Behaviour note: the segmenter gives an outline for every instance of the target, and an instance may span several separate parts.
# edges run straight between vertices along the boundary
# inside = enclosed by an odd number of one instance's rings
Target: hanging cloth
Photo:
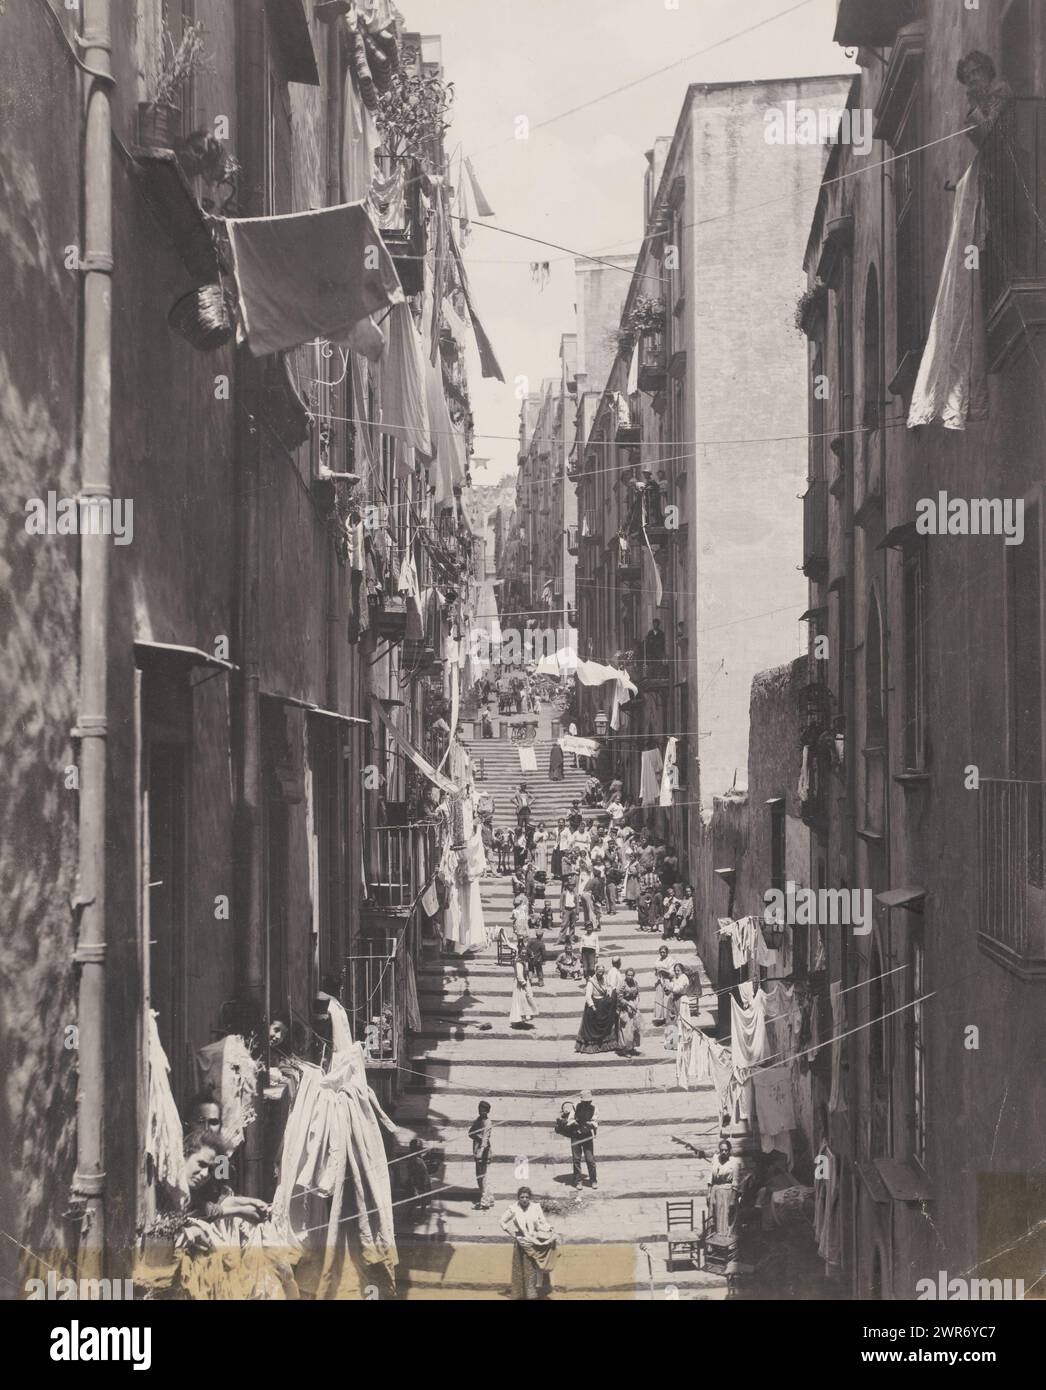
[[[157,1180],[163,1184],[170,1196],[180,1204],[189,1201],[189,1190],[185,1170],[182,1124],[169,1081],[170,1066],[159,1036],[156,1011],[148,1010],[148,1103],[145,1150],[152,1164],[152,1170]]]
[[[642,751],[641,757],[640,799],[643,806],[650,806],[658,804],[660,791],[660,776],[662,769],[662,759],[660,750],[656,749]]]
[[[372,706],[380,721],[399,750],[413,762],[428,780],[450,795],[458,795],[459,787],[435,769],[419,751],[413,747],[389,718],[385,710],[376,697],[372,696]]]
[[[847,1104],[841,1088],[842,1033],[846,1030],[845,1002],[842,996],[843,987],[841,981],[833,981],[830,985],[830,991],[832,1039],[831,1046],[831,1086],[829,1104],[829,1111],[847,1111]]]
[[[956,187],[951,227],[931,322],[913,393],[907,421],[909,429],[940,418],[945,429],[964,430],[968,421],[987,419],[988,408],[981,272],[966,267],[967,248],[971,245],[983,249],[979,159],[977,155]]]
[[[362,101],[353,72],[353,64],[346,67],[343,88],[343,133],[341,157],[342,196],[345,202],[351,203],[363,200],[370,195],[376,172],[375,154],[381,143],[374,114]]]
[[[287,350],[317,338],[343,342],[355,326],[371,314],[403,299],[403,292],[393,263],[365,203],[353,202],[331,208],[279,216],[226,219],[243,326],[250,352],[257,357]],[[376,268],[369,264],[376,257]]]
[[[742,1084],[748,1080],[750,1070],[766,1059],[769,1053],[765,1016],[766,993],[760,990],[749,1007],[743,1009],[731,995],[731,1049],[737,1081]]]
[[[676,754],[677,740],[675,736],[670,736],[667,740],[660,788],[659,805],[663,807],[671,807],[673,803],[673,793],[677,783],[677,778],[676,774],[677,762]]]
[[[465,444],[464,437],[454,427],[450,417],[444,392],[441,366],[428,362],[426,366],[426,393],[431,442],[430,455],[435,457],[434,477],[435,493],[433,500],[436,507],[453,507],[455,500],[453,487],[463,485],[466,469]]]
[[[473,197],[478,217],[490,217],[495,215],[494,211],[485,196],[479,184],[471,159],[466,156],[464,164],[471,182]]]

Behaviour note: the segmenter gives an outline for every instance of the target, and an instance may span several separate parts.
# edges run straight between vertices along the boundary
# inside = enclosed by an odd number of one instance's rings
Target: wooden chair
[[[516,958],[516,950],[508,941],[499,936],[497,939],[497,965],[513,965]]]
[[[700,1265],[700,1254],[705,1242],[705,1225],[695,1226],[694,1198],[666,1200],[667,1266],[671,1271],[676,1255],[676,1251],[681,1248],[687,1252],[685,1258]]]

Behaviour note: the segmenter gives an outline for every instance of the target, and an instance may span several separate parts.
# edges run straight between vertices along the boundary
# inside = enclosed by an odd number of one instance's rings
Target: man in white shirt
[[[615,991],[621,988],[624,978],[621,968],[622,958],[616,957],[612,959],[611,966],[605,973],[605,983],[608,989]]]
[[[599,948],[598,928],[588,925],[581,939],[581,952],[583,976],[587,980],[594,974],[598,960]]]

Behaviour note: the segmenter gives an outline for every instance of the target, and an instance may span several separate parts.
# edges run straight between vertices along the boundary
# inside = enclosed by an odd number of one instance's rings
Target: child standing
[[[472,1144],[479,1197],[473,1209],[484,1210],[493,1206],[494,1200],[491,1194],[488,1168],[492,1153],[492,1122],[490,1118],[491,1106],[489,1102],[483,1101],[478,1104],[478,1114],[468,1131]]]

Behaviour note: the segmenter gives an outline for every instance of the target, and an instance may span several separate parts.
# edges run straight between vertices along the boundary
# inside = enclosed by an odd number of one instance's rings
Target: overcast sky
[[[677,9],[657,0],[398,0],[409,29],[442,36],[444,68],[457,93],[446,149],[470,154],[497,224],[586,253],[633,252],[641,241],[644,153],[659,135],[672,135],[688,83],[825,74],[853,69],[832,40],[836,0],[680,0]],[[513,378],[524,373],[536,390],[542,377],[556,374],[559,336],[575,330],[573,257],[483,227],[478,223],[465,253],[477,305],[506,376],[506,385],[482,380],[474,353],[469,368],[476,428],[475,453],[492,461],[473,473],[476,483],[489,482],[515,469],[518,410]],[[550,280],[542,291],[531,280],[530,261],[550,261]],[[674,63],[674,68],[604,100],[592,100]],[[524,113],[532,126],[528,140],[514,139],[514,123]],[[719,41],[780,13],[781,17],[726,43]],[[540,123],[587,102],[593,103],[542,128]]]

